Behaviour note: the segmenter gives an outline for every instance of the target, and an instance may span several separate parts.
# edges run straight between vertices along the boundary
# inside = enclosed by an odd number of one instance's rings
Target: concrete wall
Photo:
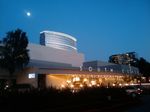
[[[32,67],[43,68],[68,68],[73,66],[70,64],[61,63],[51,62],[46,61],[36,60],[30,59],[30,61],[28,65],[28,67]]]
[[[135,67],[127,65],[124,65],[111,63],[100,61],[91,61],[89,62],[84,62],[83,65],[84,70],[85,69],[89,69],[87,68],[91,67],[96,70],[97,69],[99,68],[101,71],[106,71],[104,70],[109,71],[113,70],[113,72],[118,72],[130,74],[134,74],[138,75],[139,73],[139,69]]]
[[[37,68],[27,68],[22,71],[18,73],[17,74],[16,83],[19,84],[29,84],[36,88],[38,87],[38,74],[36,72],[37,70]],[[28,74],[30,73],[35,73],[36,74],[35,77],[36,78],[33,78],[29,79]]]
[[[29,50],[30,59],[35,60],[39,60],[43,61],[54,62],[63,63],[70,64],[74,67],[78,67],[81,66],[84,61],[84,55],[80,53],[69,51],[61,50],[53,48],[40,45],[34,44],[30,44],[29,43],[28,48],[30,51]]]

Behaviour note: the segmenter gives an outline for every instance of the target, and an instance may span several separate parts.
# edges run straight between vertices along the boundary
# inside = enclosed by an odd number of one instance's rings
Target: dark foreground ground
[[[0,112],[128,112],[130,108],[139,106],[143,103],[141,99],[142,96],[133,98],[133,97],[127,95],[123,89],[119,88],[90,88],[82,90],[79,92],[73,93],[68,89],[60,91],[61,90],[57,90],[50,88],[52,89],[42,90],[35,90],[22,92],[14,91],[1,91],[0,94]]]
[[[132,108],[125,109],[127,110],[123,112],[150,112],[150,94],[146,94],[147,95],[143,95],[141,98],[140,96],[141,104],[140,105],[136,105],[131,107]]]

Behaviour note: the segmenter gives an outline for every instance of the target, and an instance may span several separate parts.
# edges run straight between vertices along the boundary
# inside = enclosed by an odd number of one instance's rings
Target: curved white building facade
[[[67,34],[62,33],[58,32],[50,31],[44,31],[40,32],[40,44],[43,45],[50,47],[52,47],[58,49],[70,51],[77,51],[76,44],[76,40],[77,42],[76,38],[73,37]]]

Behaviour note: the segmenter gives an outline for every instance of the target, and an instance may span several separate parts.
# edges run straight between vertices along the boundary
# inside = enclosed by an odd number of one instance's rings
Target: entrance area
[[[137,83],[138,82],[134,79],[129,81],[127,81],[127,77],[126,77],[122,75],[98,75],[86,74],[88,75],[84,74],[48,74],[50,75],[46,75],[46,85],[52,87],[59,89],[68,88],[74,89],[78,89],[86,87],[93,87],[110,86],[122,86],[133,83]]]
[[[46,74],[38,74],[38,87],[39,89],[43,89],[46,88]]]

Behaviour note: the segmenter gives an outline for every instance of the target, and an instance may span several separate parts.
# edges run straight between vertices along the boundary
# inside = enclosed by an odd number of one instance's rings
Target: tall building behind
[[[73,37],[67,34],[62,33],[58,32],[50,31],[43,31],[41,32],[40,33],[40,44],[46,46],[58,49],[70,51],[77,51],[76,45],[76,41],[78,41]]]
[[[119,64],[127,65],[131,65],[136,66],[137,61],[138,57],[136,52],[129,52],[121,54],[116,54],[109,57],[109,62]]]

